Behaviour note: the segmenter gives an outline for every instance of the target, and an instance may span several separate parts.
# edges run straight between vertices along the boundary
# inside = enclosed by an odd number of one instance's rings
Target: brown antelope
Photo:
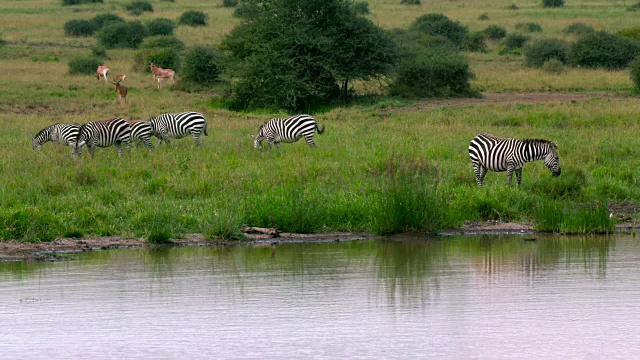
[[[175,82],[175,73],[173,70],[169,69],[165,69],[155,66],[156,65],[152,63],[151,62],[150,67],[152,74],[152,76],[157,80],[158,88],[159,90],[161,86],[161,81],[166,78],[170,78],[174,84]]]
[[[105,83],[107,83],[107,78],[109,70],[109,68],[105,65],[101,65],[99,66],[98,66],[96,74],[97,79],[100,80],[100,77],[104,77]]]
[[[121,74],[116,76],[115,81],[125,81],[126,79],[126,74]]]
[[[120,84],[121,79],[113,82],[115,86],[115,90],[118,94],[118,99],[121,104],[122,104],[126,103],[127,89],[127,88],[121,85]]]

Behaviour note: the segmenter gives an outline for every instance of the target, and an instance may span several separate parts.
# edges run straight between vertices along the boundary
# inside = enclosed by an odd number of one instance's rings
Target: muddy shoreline
[[[110,237],[93,237],[78,239],[62,238],[49,242],[28,243],[13,241],[6,241],[0,242],[0,262],[7,261],[47,261],[66,260],[65,254],[124,248],[150,248],[158,245],[147,243],[144,238],[125,238],[117,236]],[[173,239],[173,244],[168,246],[229,246],[247,244],[296,243],[329,242],[364,240],[376,238],[374,234],[363,232],[337,232],[333,233],[310,234],[280,233],[278,238],[262,234],[245,234],[246,240],[207,240],[200,234],[188,234],[179,239]],[[492,221],[466,222],[461,230],[442,231],[441,236],[491,234],[535,234],[532,224]],[[640,231],[640,224],[624,223],[616,225],[616,230],[620,232]]]

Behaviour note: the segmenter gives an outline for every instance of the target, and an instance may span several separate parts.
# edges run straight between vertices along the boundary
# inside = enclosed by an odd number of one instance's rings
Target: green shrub
[[[137,50],[134,56],[134,61],[133,70],[141,72],[150,72],[150,63],[153,63],[157,66],[163,68],[177,70],[180,66],[180,62],[181,50],[174,48],[146,48]]]
[[[565,28],[563,31],[564,33],[569,34],[581,35],[591,33],[595,31],[593,27],[587,24],[581,23],[573,23]]]
[[[617,34],[623,37],[638,41],[640,41],[640,26],[636,26],[634,27],[626,28],[619,31]]]
[[[158,35],[172,35],[175,27],[174,21],[169,19],[163,18],[158,18],[147,22],[146,26],[149,30],[151,36]]]
[[[543,31],[542,26],[536,23],[518,23],[515,25],[515,29],[518,30],[528,32],[541,32]]]
[[[529,45],[524,48],[525,61],[525,65],[531,67],[542,67],[547,60],[555,58],[564,64],[568,63],[569,44],[561,40],[555,39],[545,39],[543,40],[539,40]]]
[[[508,8],[505,9],[512,10],[518,10],[519,8],[516,4],[512,4],[506,7]]]
[[[411,30],[419,31],[431,35],[440,35],[446,37],[458,46],[461,46],[468,31],[467,27],[463,26],[457,21],[453,21],[443,14],[427,14],[417,18],[410,27]]]
[[[104,26],[109,25],[112,23],[124,23],[125,21],[124,19],[119,16],[115,14],[109,13],[103,13],[105,14],[100,14],[95,16],[92,20],[93,24],[94,22],[95,30],[97,31],[101,30]]]
[[[630,73],[631,79],[634,85],[635,89],[636,92],[640,93],[640,57],[637,57],[630,65]]]
[[[207,26],[207,15],[200,11],[185,11],[180,17],[177,24],[192,26],[196,27],[199,26]]]
[[[564,0],[543,0],[543,7],[563,7],[564,5]]]
[[[223,7],[236,7],[238,4],[238,0],[223,0]]]
[[[365,15],[370,14],[369,3],[365,1],[361,2],[355,3],[353,8],[356,13],[357,14],[361,15]]]
[[[555,58],[551,58],[544,63],[542,67],[545,72],[556,75],[559,75],[565,72],[565,67],[563,63],[559,60]]]
[[[130,14],[136,15],[140,15],[144,12],[153,12],[153,7],[151,3],[147,1],[141,0],[137,1],[134,1],[126,5],[125,8]]]
[[[172,244],[173,242],[171,239],[172,235],[169,231],[162,229],[153,229],[149,235],[146,240],[148,243],[160,245],[158,244]]]
[[[504,38],[507,34],[507,32],[505,28],[495,25],[490,25],[483,31],[486,35],[488,39],[493,40],[499,40]]]
[[[174,36],[160,35],[150,36],[144,39],[138,47],[142,49],[165,48],[172,48],[178,50],[182,50],[186,47],[183,42]]]
[[[220,68],[218,62],[216,53],[213,47],[203,46],[197,46],[188,51],[185,56],[181,70],[181,77],[187,81],[198,84],[210,84],[215,82],[218,78],[220,74]]]
[[[632,5],[625,10],[628,11],[640,11],[640,2],[637,3],[633,5]]]
[[[68,64],[70,74],[80,74],[95,75],[98,66],[103,65],[103,61],[99,58],[94,56],[80,56],[82,57],[77,57],[71,60]]]
[[[452,97],[471,94],[472,92],[469,82],[472,77],[468,62],[465,57],[461,54],[442,47],[427,48],[416,46],[410,48],[397,65],[393,81],[390,85],[390,91],[393,96],[426,98],[431,97]]]
[[[95,26],[93,22],[89,20],[74,19],[74,20],[67,21],[64,25],[64,31],[66,36],[83,37],[88,37],[93,35],[95,30]]]
[[[530,38],[529,36],[521,34],[509,34],[505,39],[504,44],[508,50],[512,50],[519,49],[523,48],[525,44]]]
[[[489,20],[489,16],[488,13],[484,13],[480,15],[478,19],[482,21],[483,21]]]
[[[92,48],[92,54],[97,57],[100,58],[108,58],[105,47],[101,45],[97,45]]]
[[[62,5],[65,6],[78,5],[82,4],[99,3],[104,3],[104,0],[62,0]]]
[[[487,50],[486,39],[487,35],[483,32],[471,32],[465,36],[463,44],[463,49],[467,51],[478,52],[484,52]]]
[[[115,48],[137,48],[143,40],[143,39],[149,35],[149,31],[145,25],[138,21],[130,21],[132,22],[120,23],[110,23],[97,33],[98,43],[108,49]]]
[[[609,69],[618,69],[626,67],[640,52],[640,46],[630,39],[602,31],[583,35],[572,45],[570,53],[570,59],[572,64],[586,67],[599,67]]]
[[[420,5],[421,3],[421,1],[419,0],[401,0],[400,2],[401,4],[410,5]]]

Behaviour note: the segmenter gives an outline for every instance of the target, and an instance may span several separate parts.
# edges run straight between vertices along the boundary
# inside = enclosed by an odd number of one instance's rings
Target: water
[[[640,352],[640,242],[629,235],[610,237],[562,237],[536,236],[536,242],[517,236],[448,237],[437,239],[395,239],[330,243],[221,247],[193,247],[147,250],[136,249],[105,251],[72,255],[75,260],[50,263],[0,263],[0,353],[3,359],[143,358],[264,359],[516,359],[632,359]]]

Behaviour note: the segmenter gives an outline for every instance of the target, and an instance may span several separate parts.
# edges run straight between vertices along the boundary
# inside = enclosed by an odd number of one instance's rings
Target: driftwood
[[[262,234],[269,235],[272,237],[276,238],[280,236],[280,234],[277,228],[267,228],[255,227],[251,227],[244,225],[243,226],[243,232],[248,233],[258,233]]]

